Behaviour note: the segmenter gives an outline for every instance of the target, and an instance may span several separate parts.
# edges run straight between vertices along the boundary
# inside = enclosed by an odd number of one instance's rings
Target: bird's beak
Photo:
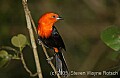
[[[59,20],[63,20],[63,18],[62,17],[58,17],[55,19]]]

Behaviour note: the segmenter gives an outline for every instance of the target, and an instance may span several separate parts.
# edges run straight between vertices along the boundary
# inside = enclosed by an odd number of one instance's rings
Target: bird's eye
[[[57,16],[52,16],[54,18]]]

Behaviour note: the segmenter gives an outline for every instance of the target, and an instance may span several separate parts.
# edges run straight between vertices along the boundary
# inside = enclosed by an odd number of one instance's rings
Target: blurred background
[[[101,33],[105,28],[109,26],[114,25],[120,26],[120,0],[28,0],[29,9],[30,9],[33,18],[37,26],[38,19],[39,19],[41,15],[47,12],[54,12],[59,14],[60,16],[64,18],[64,20],[62,21],[57,22],[55,25],[60,33],[65,43],[67,51],[64,54],[70,71],[86,72],[87,71],[115,71],[120,68],[119,62],[120,58],[119,53],[114,51],[110,48],[105,45],[100,38]],[[6,45],[9,46],[13,47],[10,40],[11,40],[12,36],[16,35],[21,33],[22,34],[26,35],[29,40],[29,38],[28,31],[26,26],[26,22],[23,9],[22,2],[21,0],[1,0],[0,3],[0,46]],[[24,69],[22,64],[21,61],[16,60],[12,60],[8,65],[2,68],[0,68],[0,78],[31,78],[28,73]],[[38,46],[38,48],[41,64],[43,74],[44,78],[58,78],[54,76],[50,76],[50,73],[52,70],[50,66],[47,62],[43,52],[41,46]],[[25,60],[28,67],[31,71],[35,73],[36,71],[35,64],[32,51],[32,47],[26,46],[23,51]],[[117,76],[85,76],[80,75],[76,76],[71,76],[68,78],[120,78]],[[36,78],[38,77],[34,77],[32,78]]]

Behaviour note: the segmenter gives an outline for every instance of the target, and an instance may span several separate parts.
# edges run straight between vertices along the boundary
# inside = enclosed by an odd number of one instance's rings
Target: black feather
[[[44,37],[43,39],[40,35],[38,38],[43,42],[43,44],[49,48],[53,48],[54,47],[59,49],[63,49],[62,48],[66,51],[66,49],[63,41],[57,30],[55,26],[53,26],[53,28],[51,29],[53,29],[50,37],[46,38]]]
[[[40,35],[38,38],[38,40],[42,41],[42,42],[47,48],[51,48],[52,49],[56,48],[59,50],[58,54],[57,52],[55,56],[56,64],[56,68],[59,72],[59,70],[65,72],[69,73],[68,72],[68,69],[66,63],[62,52],[61,51],[63,48],[66,52],[66,49],[63,41],[55,26],[53,26],[51,35],[47,38],[44,37],[43,39]],[[65,77],[69,76],[67,74],[63,74],[64,78]]]

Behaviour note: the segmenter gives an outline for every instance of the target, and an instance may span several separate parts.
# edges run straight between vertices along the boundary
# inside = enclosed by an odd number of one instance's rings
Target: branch
[[[56,75],[57,73],[57,77],[60,78],[61,78],[58,72],[57,72],[55,67],[51,61],[49,61],[49,63],[54,71],[55,73]],[[37,34],[37,32],[35,24],[29,11],[29,16],[32,23],[32,25],[36,34]],[[42,48],[48,60],[50,58],[48,54],[47,53],[45,46],[44,47],[43,43],[39,43],[42,45]]]
[[[55,73],[56,75],[57,73],[57,77],[60,78],[61,78],[58,72],[57,72],[55,67],[51,61],[49,61],[49,63],[54,71]],[[31,20],[35,33],[37,34],[37,32],[35,24],[29,11],[29,16]],[[47,53],[45,46],[44,47],[43,43],[39,43],[42,45],[42,48],[48,60],[50,58],[48,54]]]
[[[15,49],[11,47],[7,46],[2,46],[1,45],[0,50],[3,49],[10,50],[16,53],[17,55],[17,57],[13,57],[12,59],[19,60],[21,60],[23,65],[25,69],[30,75],[30,76],[35,77],[33,76],[37,76],[38,73],[32,74],[32,73],[28,68],[26,64],[24,59],[23,54],[22,52],[18,51]],[[20,58],[18,55],[20,52]]]
[[[51,66],[55,73],[56,75],[57,73],[57,77],[60,78],[61,78],[58,72],[57,72],[55,67],[51,61],[49,61],[49,63]],[[50,58],[48,54],[47,53],[46,49],[42,43],[41,43],[43,50],[48,60]]]
[[[20,57],[23,65],[25,69],[30,75],[31,76],[33,77],[38,75],[38,73],[33,74],[28,68],[23,57],[23,53],[21,51],[20,53],[21,57]]]
[[[26,0],[22,0],[22,3],[23,5],[26,18],[27,26],[29,33],[32,46],[33,50],[33,52],[35,60],[37,70],[38,76],[39,78],[43,78],[40,64],[37,52],[37,46],[36,45],[34,36],[31,23],[29,15],[29,11],[30,12],[28,8]]]
[[[37,32],[35,24],[30,13],[30,10],[28,14],[30,19],[35,32],[37,35]]]
[[[31,15],[27,5],[27,4],[26,2],[26,6],[29,12],[28,13],[30,19],[35,32],[37,35],[37,32],[36,27]],[[54,71],[55,73],[56,75],[57,73],[57,77],[60,78],[61,78],[58,72],[57,72],[55,67],[51,61],[49,61],[49,63]],[[43,43],[41,43],[43,50],[48,60],[50,58],[48,54],[47,53],[45,46],[44,47]]]

